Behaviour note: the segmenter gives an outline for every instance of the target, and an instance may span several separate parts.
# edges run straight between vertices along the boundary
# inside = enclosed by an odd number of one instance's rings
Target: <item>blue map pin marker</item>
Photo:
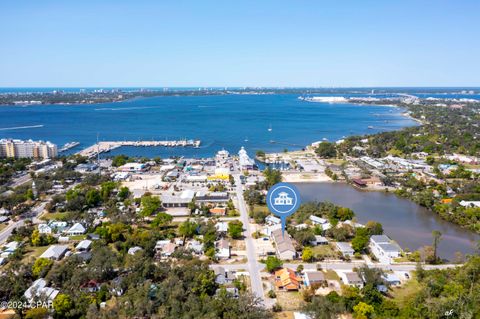
[[[282,231],[282,235],[284,234],[286,226],[286,221],[287,217],[295,213],[299,207],[301,202],[300,194],[298,190],[294,185],[287,183],[277,183],[270,188],[267,194],[266,201],[270,212],[281,219]]]

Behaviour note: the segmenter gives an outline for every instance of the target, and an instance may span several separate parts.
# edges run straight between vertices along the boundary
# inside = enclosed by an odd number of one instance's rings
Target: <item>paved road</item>
[[[355,263],[349,262],[340,262],[337,261],[333,262],[324,262],[318,263],[323,269],[329,269],[342,271],[350,271],[354,268],[364,265],[366,263],[360,262]],[[403,271],[412,271],[416,269],[416,265],[412,264],[397,264],[393,265],[377,264],[369,264],[369,267],[374,268],[380,268],[384,270]],[[241,264],[215,265],[210,266],[213,268],[218,267],[222,267],[226,270],[243,270],[248,268],[248,264],[243,263]],[[305,270],[317,270],[317,264],[315,263],[285,263],[284,266],[290,268],[295,269],[301,264],[303,265]],[[462,265],[454,264],[443,264],[441,265],[423,265],[423,268],[427,270],[436,269],[443,269],[457,267]],[[261,264],[257,264],[261,268]]]
[[[28,173],[26,173],[14,179],[8,187],[15,188],[24,184],[31,181],[32,180],[30,174]]]
[[[243,189],[240,178],[240,176],[238,173],[234,175],[236,187],[236,194],[238,202],[238,207],[240,214],[240,218],[243,224],[245,230],[244,233],[246,245],[247,258],[248,262],[247,265],[243,264],[243,269],[248,269],[250,274],[252,293],[257,297],[261,299],[265,305],[265,300],[261,277],[260,272],[260,266],[257,261],[257,255],[256,250],[251,234],[249,223],[249,219],[247,210],[243,195]],[[242,269],[241,267],[236,269]]]
[[[317,264],[322,267],[322,269],[343,270],[352,270],[353,268],[357,268],[366,264],[365,262],[350,262],[333,261],[329,262],[322,262]],[[379,268],[384,270],[403,271],[412,271],[416,269],[416,264],[396,264],[392,265],[386,264],[374,264],[370,263],[367,265],[371,268]],[[441,265],[423,265],[423,268],[428,270],[433,269],[443,269],[455,267],[460,266],[456,264],[443,264]],[[303,263],[304,269],[312,270],[318,268],[316,263],[311,263],[309,264]],[[289,268],[296,269],[301,263],[287,263],[283,265]]]
[[[46,202],[42,202],[42,203],[32,208],[30,212],[26,214],[23,218],[15,222],[12,222],[5,228],[0,232],[0,244],[4,243],[8,238],[14,229],[18,227],[23,226],[26,218],[32,219],[33,223],[38,223],[40,222],[37,218],[38,215],[43,212],[44,209],[46,205]]]

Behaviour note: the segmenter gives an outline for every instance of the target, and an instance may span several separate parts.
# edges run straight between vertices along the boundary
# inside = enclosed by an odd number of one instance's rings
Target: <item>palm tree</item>
[[[436,230],[434,230],[433,232],[432,230],[433,242],[434,255],[433,258],[436,263],[438,258],[437,255],[437,250],[438,244],[441,238],[442,234],[440,231]]]

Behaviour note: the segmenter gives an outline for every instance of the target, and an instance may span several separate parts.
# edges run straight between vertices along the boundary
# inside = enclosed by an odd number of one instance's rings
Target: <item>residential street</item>
[[[244,232],[248,262],[246,266],[244,263],[243,267],[249,270],[251,282],[252,292],[256,297],[261,298],[265,304],[264,290],[263,292],[262,282],[260,274],[260,266],[257,261],[257,255],[253,240],[251,235],[251,231],[249,225],[249,219],[246,205],[244,200],[243,193],[243,189],[240,178],[240,176],[238,173],[234,175],[236,187],[236,194],[238,202],[238,208],[240,212],[240,216],[243,226],[245,230]],[[234,266],[232,265],[225,265],[228,266]]]
[[[3,244],[8,238],[12,232],[14,228],[24,225],[25,219],[32,219],[33,223],[37,223],[39,222],[37,218],[38,215],[43,211],[45,207],[47,202],[43,202],[38,205],[33,208],[32,208],[31,212],[18,221],[14,222],[12,222],[4,229],[0,232],[0,244]]]

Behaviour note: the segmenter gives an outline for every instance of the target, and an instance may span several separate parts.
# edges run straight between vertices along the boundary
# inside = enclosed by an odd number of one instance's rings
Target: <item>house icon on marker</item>
[[[280,192],[276,198],[274,198],[274,204],[277,205],[293,205],[293,199],[288,196],[288,193],[284,192]]]

